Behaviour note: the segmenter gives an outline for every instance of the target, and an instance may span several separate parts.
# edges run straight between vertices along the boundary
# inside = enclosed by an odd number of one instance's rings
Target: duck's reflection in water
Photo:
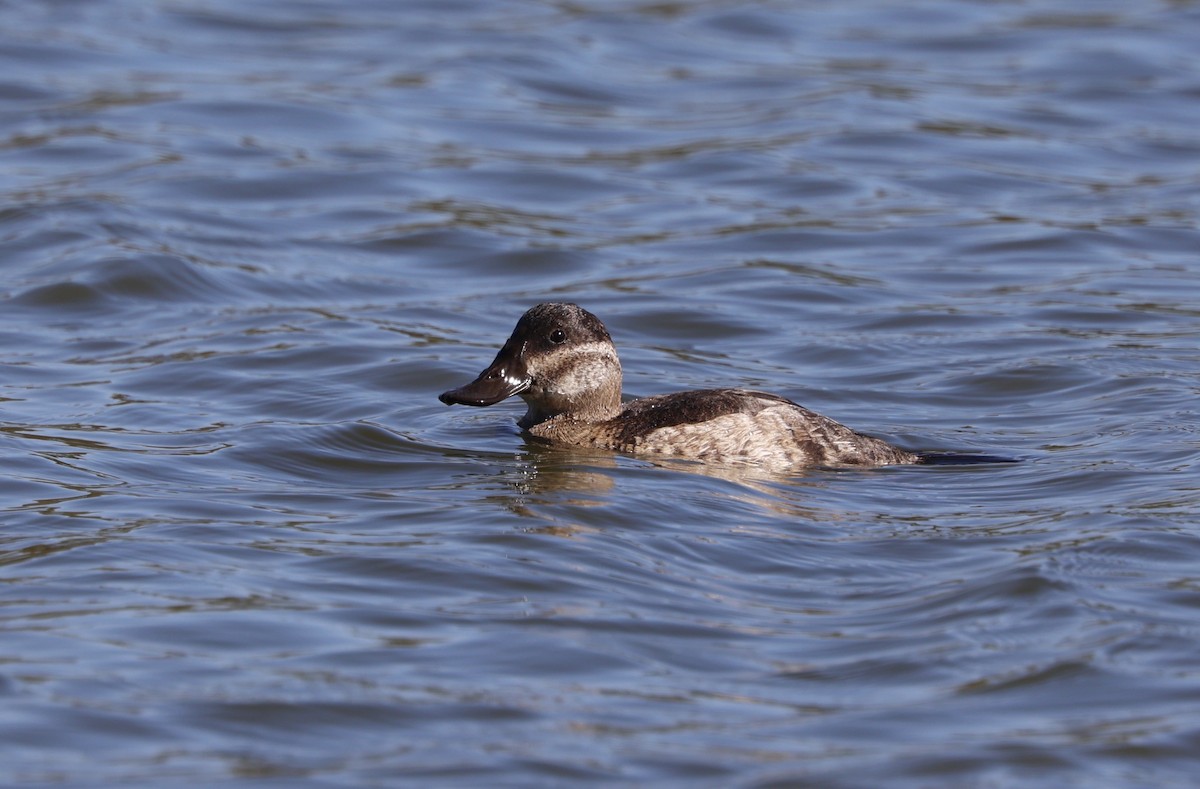
[[[828,486],[831,472],[816,472],[800,475],[785,475],[751,464],[715,463],[669,458],[632,457],[606,450],[563,446],[526,438],[508,473],[508,495],[498,498],[506,509],[518,514],[545,520],[543,507],[598,508],[631,505],[620,493],[623,478],[627,478],[630,490],[643,499],[647,488],[646,475],[686,475],[692,479],[688,494],[743,502],[776,514],[809,520],[829,520],[830,512],[801,503],[807,491]],[[573,534],[596,527],[559,524],[538,529],[548,533]],[[661,484],[664,502],[680,488],[664,476]],[[695,477],[711,480],[712,484],[701,482],[698,489]]]

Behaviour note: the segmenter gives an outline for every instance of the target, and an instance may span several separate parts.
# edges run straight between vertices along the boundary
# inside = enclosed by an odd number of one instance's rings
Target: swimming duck
[[[820,466],[875,466],[932,462],[927,456],[900,449],[880,439],[864,435],[778,395],[737,388],[697,390],[621,401],[622,373],[616,349],[605,326],[595,315],[573,303],[542,303],[526,311],[492,363],[472,382],[438,396],[447,405],[490,406],[518,394],[529,407],[517,424],[530,435],[552,442],[723,463],[753,463],[784,470]]]

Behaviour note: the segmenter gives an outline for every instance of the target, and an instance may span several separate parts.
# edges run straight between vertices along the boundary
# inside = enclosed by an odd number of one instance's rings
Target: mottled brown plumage
[[[444,403],[489,406],[515,394],[521,396],[529,408],[518,424],[533,436],[561,443],[716,462],[755,463],[778,469],[792,469],[816,466],[873,466],[922,462],[920,456],[858,432],[776,395],[741,389],[711,389],[648,397],[621,404],[622,369],[609,333],[596,317],[574,304],[539,304],[525,313],[491,365],[471,384],[441,394]]]

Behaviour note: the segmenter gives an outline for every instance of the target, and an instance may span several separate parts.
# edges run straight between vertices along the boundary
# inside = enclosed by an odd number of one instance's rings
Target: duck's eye
[[[566,339],[566,332],[560,329],[556,329],[550,334],[549,339],[552,344],[562,344]]]

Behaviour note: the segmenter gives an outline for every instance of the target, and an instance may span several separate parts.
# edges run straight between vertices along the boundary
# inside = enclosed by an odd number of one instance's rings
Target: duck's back
[[[818,466],[903,464],[917,462],[917,456],[857,432],[777,395],[741,389],[719,389],[684,392],[639,399],[628,403],[617,417],[596,425],[592,443],[627,452],[650,453],[721,462],[752,462],[783,468]]]

